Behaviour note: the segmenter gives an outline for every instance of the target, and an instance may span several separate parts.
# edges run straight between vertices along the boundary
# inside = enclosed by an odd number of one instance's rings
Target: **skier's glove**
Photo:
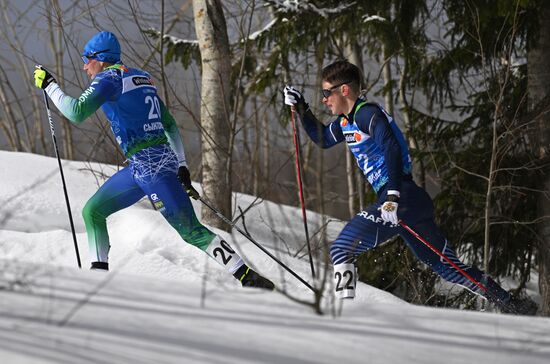
[[[301,93],[292,86],[286,85],[283,90],[284,96],[284,101],[286,105],[295,107],[297,112],[301,114],[305,112],[309,107]]]
[[[45,69],[40,65],[36,65],[35,68],[34,74],[34,78],[35,86],[38,88],[44,89],[51,83],[56,83],[56,81],[54,77]]]
[[[192,185],[190,177],[190,173],[187,167],[185,166],[180,166],[178,170],[177,176],[179,181],[181,182],[184,187],[188,195],[192,198],[196,200],[197,200],[201,197],[200,196],[198,192]]]
[[[397,225],[399,220],[397,216],[398,204],[399,197],[395,195],[388,195],[385,201],[380,208],[381,212],[381,217],[384,222],[388,222],[393,225]]]

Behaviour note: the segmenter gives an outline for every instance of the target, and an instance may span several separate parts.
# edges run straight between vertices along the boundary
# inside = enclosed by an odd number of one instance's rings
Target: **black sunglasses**
[[[324,98],[328,98],[332,93],[334,89],[343,85],[346,84],[351,83],[346,81],[339,84],[333,86],[328,89],[322,89],[321,92]]]
[[[109,49],[106,49],[104,50],[93,52],[87,55],[83,55],[82,58],[83,62],[86,64],[88,63],[90,59],[92,59],[97,55],[101,53],[104,53],[110,51]]]

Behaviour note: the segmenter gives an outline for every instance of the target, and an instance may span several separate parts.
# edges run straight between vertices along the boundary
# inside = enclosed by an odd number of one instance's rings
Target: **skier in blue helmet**
[[[143,70],[128,67],[122,63],[120,43],[114,33],[103,31],[93,36],[85,46],[82,54],[83,68],[92,81],[77,99],[65,94],[48,71],[39,66],[34,72],[35,86],[44,89],[61,113],[74,123],[80,123],[101,107],[110,123],[112,131],[129,164],[109,178],[89,200],[82,211],[88,237],[91,268],[109,270],[108,257],[110,242],[106,222],[108,216],[137,202],[144,196],[148,196],[155,207],[186,242],[204,251],[237,278],[243,286],[261,288],[270,290],[274,289],[273,283],[248,267],[236,251],[220,236],[215,234],[199,222],[195,214],[189,196],[198,200],[199,194],[192,186],[182,140],[175,120],[160,98],[150,75]]]

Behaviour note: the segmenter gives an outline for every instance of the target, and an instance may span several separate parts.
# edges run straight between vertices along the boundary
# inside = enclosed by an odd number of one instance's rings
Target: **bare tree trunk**
[[[22,115],[27,113],[17,95],[18,92],[13,89],[12,83],[8,77],[4,69],[2,67],[3,78],[7,84],[8,87],[17,99],[16,103],[22,116],[21,120],[25,134],[25,140],[21,140],[20,143],[24,151],[35,152],[35,140],[34,136],[36,133],[31,131],[29,127],[30,120]],[[21,43],[18,35],[16,31],[15,33],[5,37],[5,41],[9,44],[19,64],[17,69],[25,79],[30,74],[27,68],[27,63],[19,50],[25,49]],[[28,93],[32,98],[34,108],[33,109],[34,119],[38,121],[39,117],[36,101],[38,93],[31,83],[26,83],[25,85]],[[16,29],[9,14],[9,10],[5,1],[2,2],[3,16],[4,20],[9,29]],[[12,121],[16,124],[16,119]]]
[[[498,146],[497,142],[498,134],[497,127],[500,114],[500,99],[497,102],[492,128],[492,145],[490,165],[488,175],[487,187],[484,208],[484,219],[485,223],[484,228],[484,242],[483,265],[484,271],[488,274],[490,274],[490,269],[489,265],[490,259],[490,235],[491,217],[493,186],[496,176]]]
[[[353,177],[356,181],[355,188],[358,199],[359,210],[365,210],[365,199],[366,187],[365,178],[363,173],[358,167],[357,169],[356,163],[353,163]],[[355,41],[347,44],[346,49],[346,57],[351,63],[355,65],[360,69],[362,74],[364,74],[364,70],[360,47],[358,45]],[[354,216],[358,211],[354,208],[354,213],[350,216]],[[362,80],[360,85],[364,85],[364,80]],[[354,203],[354,207],[357,205],[358,204]]]
[[[357,212],[356,196],[357,194],[357,183],[356,172],[357,168],[354,157],[350,150],[346,147],[346,171],[348,190],[347,198],[348,200],[348,210],[351,219]],[[341,39],[341,47],[344,57],[357,66],[362,70],[362,65],[356,52],[355,45],[352,40],[345,37]]]
[[[399,98],[403,109],[402,113],[404,119],[408,145],[411,150],[419,150],[418,141],[414,138],[413,133],[414,128],[413,121],[410,116],[409,109],[409,103],[406,94],[406,81],[409,71],[408,61],[406,60],[400,76],[399,87]],[[419,163],[417,165],[413,170],[413,175],[414,179],[422,188],[426,188],[425,167],[423,161],[421,159],[414,161]]]
[[[5,118],[2,122],[2,127],[9,142],[13,151],[23,151],[23,147],[21,143],[21,138],[18,129],[16,121],[17,117],[12,107],[4,86],[5,86],[6,82],[0,84],[0,103],[3,107],[5,115]],[[3,76],[6,77],[6,74],[3,68],[0,65],[0,70]]]
[[[238,125],[239,119],[243,120],[242,130],[246,131],[245,107],[247,99],[246,95],[242,86],[242,81],[245,68],[245,63],[249,47],[248,38],[250,34],[254,12],[255,4],[255,0],[254,0],[246,5],[251,7],[247,30],[240,28],[240,33],[244,46],[241,55],[240,68],[236,78],[235,92],[233,94],[233,98],[234,102],[232,107],[233,113],[230,124],[230,136],[228,148],[229,151],[226,163],[227,169],[231,174],[233,163],[233,152],[235,148],[236,138],[239,131]],[[246,10],[242,12],[241,25],[244,26],[245,20]],[[241,177],[238,184],[241,186],[246,183],[246,179]],[[246,137],[244,134],[245,147],[248,148]]]
[[[42,94],[36,89],[32,83],[26,81],[25,86],[26,94],[31,97],[32,105],[32,118],[23,117],[24,128],[28,142],[29,151],[34,152],[42,151],[42,153],[47,153],[46,140],[43,125],[43,119],[40,114],[40,101],[39,96]],[[24,58],[20,50],[24,50],[24,45],[17,31],[10,34],[4,34],[4,41],[8,43],[20,66],[18,69],[22,79],[26,79],[28,75],[32,73],[32,69],[27,68],[28,64]],[[10,15],[11,12],[7,2],[4,0],[2,2],[2,16],[8,29],[15,29],[19,24],[20,18],[15,10],[15,24]],[[26,114],[24,109],[20,106],[22,112],[22,116]],[[4,80],[10,80],[5,75]],[[37,140],[39,144],[37,146]]]
[[[390,115],[394,115],[393,95],[392,80],[391,64],[390,59],[391,55],[388,53],[386,45],[382,43],[383,66],[384,88],[385,89],[384,96],[385,107]]]
[[[260,119],[258,113],[258,102],[256,97],[252,99],[253,106],[254,120],[254,149],[252,159],[252,164],[254,173],[252,175],[252,194],[255,196],[259,196],[261,188],[263,188],[261,168],[260,164],[261,152],[260,150],[261,146],[261,124]],[[267,173],[267,170],[264,172]]]
[[[550,218],[550,171],[548,165],[550,158],[550,121],[548,113],[543,113],[537,120],[537,133],[533,136],[535,148],[535,154],[544,166],[544,173],[540,180],[540,188],[542,195],[538,200],[538,215],[541,219],[538,228],[540,238],[538,246],[539,254],[539,286],[541,297],[541,303],[540,312],[546,316],[550,316]],[[528,54],[528,89],[531,109],[535,107],[544,99],[550,96],[550,74],[548,70],[548,60],[550,56],[550,3],[542,1],[539,13],[539,21],[538,38],[535,46],[531,48]]]
[[[164,102],[167,108],[170,109],[170,103],[167,84],[164,67],[164,50],[165,14],[165,2],[166,1],[162,0],[161,5],[161,28],[160,32],[161,32],[159,44],[159,55],[160,59],[161,77],[162,82],[163,86],[164,96]]]
[[[19,139],[18,144],[20,145],[21,151],[30,152],[31,150],[30,143],[31,145],[31,132],[28,125],[27,121],[25,117],[26,113],[25,109],[23,106],[19,92],[15,88],[13,84],[9,79],[8,76],[3,68],[1,68],[2,76],[5,81],[5,85],[10,92],[13,96],[13,99],[9,101],[14,105],[9,107],[13,110],[13,115],[14,117],[13,122],[16,128],[22,128],[24,132],[24,136],[21,135],[18,129],[14,130]]]
[[[494,107],[494,113],[492,123],[492,131],[491,150],[489,170],[487,176],[487,184],[484,207],[484,238],[483,261],[483,268],[487,274],[491,274],[490,264],[491,226],[491,222],[493,215],[494,204],[493,197],[494,191],[493,189],[495,184],[498,171],[498,157],[500,152],[499,143],[499,126],[503,125],[501,110],[505,108],[504,101],[504,93],[510,78],[511,70],[509,65],[500,71],[499,82],[499,91],[496,97],[492,96]],[[510,64],[511,55],[510,50],[513,48],[510,46],[505,52],[504,58],[508,61],[508,65]],[[485,55],[482,47],[481,50],[482,63],[485,64]],[[487,80],[489,77],[485,77]]]
[[[231,71],[229,43],[225,18],[220,0],[193,0],[193,6],[195,25],[201,56],[202,73],[201,90],[201,121],[203,129],[202,137],[203,195],[210,201],[226,216],[231,217],[231,166],[227,165],[230,152],[229,148],[230,130],[229,112],[230,106],[230,77]],[[225,230],[229,228],[219,220],[213,212],[203,206],[202,215],[205,223]]]
[[[262,136],[263,148],[262,146],[263,154],[262,152],[263,158],[263,168],[265,176],[261,183],[265,186],[269,184],[271,180],[270,171],[270,166],[271,168],[270,161],[271,150],[270,139],[270,122],[269,118],[264,116],[262,124],[263,124],[262,129],[263,134]],[[263,198],[267,198],[271,191],[264,190],[265,192]]]
[[[316,148],[317,152],[316,169],[315,174],[317,201],[317,211],[322,217],[321,227],[326,223],[325,209],[325,202],[324,198],[325,194],[324,187],[324,150],[321,148]],[[316,85],[321,85],[322,81],[322,71],[325,49],[324,43],[315,48],[316,50],[315,59],[317,68]],[[321,107],[321,99],[317,97],[313,99],[312,106],[316,113]],[[324,243],[326,239],[326,231],[324,228],[318,240]],[[318,254],[314,254],[319,263]],[[319,267],[317,267],[317,271],[319,271]]]

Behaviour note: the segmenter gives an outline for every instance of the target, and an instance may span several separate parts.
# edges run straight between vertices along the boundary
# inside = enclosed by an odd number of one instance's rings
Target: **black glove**
[[[44,89],[51,83],[56,83],[56,81],[54,77],[45,69],[40,65],[35,65],[36,68],[34,72],[34,76],[35,86],[39,88]]]
[[[187,167],[185,166],[180,166],[178,170],[177,176],[179,181],[181,182],[184,187],[188,195],[192,198],[196,200],[198,200],[200,197],[199,193],[193,188],[190,177],[190,173]]]

